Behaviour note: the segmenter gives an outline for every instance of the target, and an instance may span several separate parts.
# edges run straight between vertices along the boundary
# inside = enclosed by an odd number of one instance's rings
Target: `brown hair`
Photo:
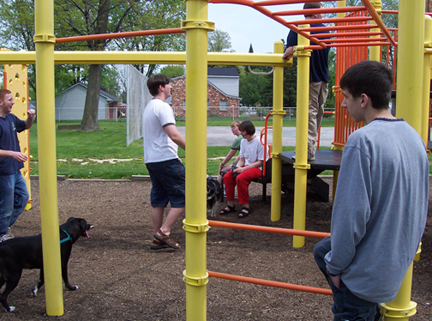
[[[159,87],[160,85],[164,87],[165,85],[169,84],[170,80],[167,76],[163,75],[156,75],[150,77],[147,82],[147,86],[149,90],[151,95],[154,96],[158,94],[159,92]]]
[[[303,7],[303,9],[320,9],[322,6],[321,2],[308,2],[310,3],[305,3]],[[310,17],[314,15],[312,14],[313,15],[308,15],[304,14],[305,17]]]
[[[11,94],[11,91],[7,89],[0,89],[0,100],[3,101],[5,96],[7,95],[5,94]]]
[[[240,121],[233,121],[231,124],[231,128],[238,127],[239,127],[242,122]]]

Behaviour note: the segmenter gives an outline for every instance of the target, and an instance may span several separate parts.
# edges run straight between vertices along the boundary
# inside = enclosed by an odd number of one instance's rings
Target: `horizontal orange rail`
[[[294,235],[309,237],[324,238],[331,235],[329,233],[310,231],[306,231],[290,229],[279,228],[267,227],[252,225],[243,224],[218,221],[209,220],[208,222],[210,226],[217,227],[230,228],[234,229],[247,230],[261,232],[275,233],[279,234]]]
[[[240,276],[221,273],[217,272],[207,271],[210,277],[242,282],[274,287],[287,289],[311,293],[328,295],[332,295],[332,291],[330,289],[326,289],[314,287],[298,285],[294,284],[287,283],[260,279]]]
[[[308,32],[313,31],[324,31],[343,30],[347,30],[362,29],[366,30],[367,29],[378,28],[378,25],[374,24],[361,24],[359,25],[344,25],[332,26],[307,28],[302,28],[302,31]]]
[[[355,12],[365,10],[365,7],[359,6],[361,7],[347,7],[333,8],[311,9],[288,10],[274,12],[275,15],[285,16],[292,15],[304,15],[306,12],[309,16],[310,15],[316,14],[323,13],[321,14],[332,13]]]
[[[81,41],[97,40],[104,39],[111,39],[124,38],[142,36],[156,35],[167,34],[182,33],[186,32],[180,28],[171,28],[169,29],[160,29],[152,30],[136,31],[130,32],[110,33],[90,35],[70,37],[60,38],[56,38],[56,43],[61,43]]]

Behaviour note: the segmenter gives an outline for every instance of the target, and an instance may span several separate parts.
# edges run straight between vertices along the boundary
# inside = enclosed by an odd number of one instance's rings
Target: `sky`
[[[273,52],[274,44],[275,40],[286,39],[289,29],[277,22],[254,9],[249,7],[236,4],[215,4],[209,3],[208,10],[208,20],[215,23],[215,28],[230,33],[232,49],[239,53],[248,53],[251,42],[255,53],[268,53]],[[289,5],[268,7],[271,11],[290,10],[295,10],[303,8],[303,4],[293,4]],[[301,20],[305,18],[302,16],[288,16],[284,18],[288,21]]]

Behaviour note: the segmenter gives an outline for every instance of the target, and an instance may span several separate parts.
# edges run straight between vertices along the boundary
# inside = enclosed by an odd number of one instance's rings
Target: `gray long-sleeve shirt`
[[[417,132],[403,120],[376,119],[366,126],[351,134],[344,149],[332,216],[331,231],[331,250],[325,257],[329,272],[333,274],[340,274],[342,280],[352,293],[365,300],[378,303],[390,301],[394,299],[405,275],[416,253],[426,224],[428,204],[429,166],[424,144]]]

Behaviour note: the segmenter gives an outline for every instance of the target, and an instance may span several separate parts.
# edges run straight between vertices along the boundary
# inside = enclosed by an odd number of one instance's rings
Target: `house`
[[[207,102],[207,107],[208,115],[234,116],[238,118],[239,114],[238,108],[241,99],[239,96],[239,75],[236,68],[232,67],[214,68],[208,66]],[[171,84],[173,91],[170,103],[176,116],[185,116],[186,103],[185,96],[185,90],[186,84],[185,75],[171,79]]]
[[[83,115],[87,90],[87,85],[81,83],[77,83],[60,93],[55,99],[55,116],[57,121],[64,120],[81,120]],[[121,101],[122,100],[100,89],[98,108],[98,120],[112,119],[116,119],[116,115],[118,111],[118,106]]]

